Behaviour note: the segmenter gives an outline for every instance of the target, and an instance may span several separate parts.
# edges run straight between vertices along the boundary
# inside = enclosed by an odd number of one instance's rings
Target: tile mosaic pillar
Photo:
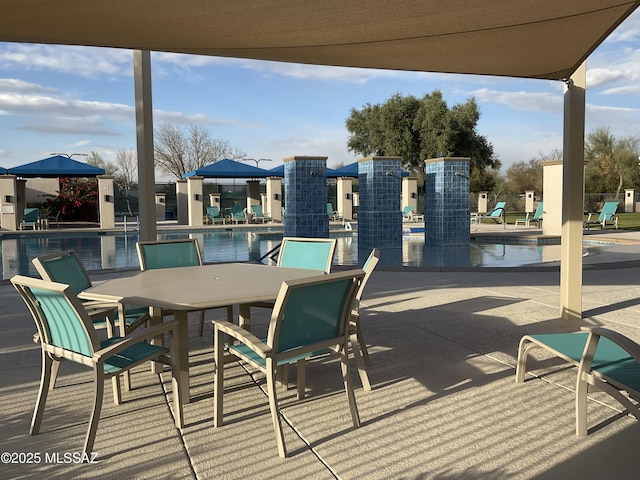
[[[288,237],[306,237],[329,238],[329,220],[326,207],[328,200],[326,173],[326,161],[328,157],[295,156],[283,159],[284,165],[285,215],[283,221],[283,236]]]
[[[425,188],[426,198],[425,221],[425,265],[436,266],[468,266],[470,262],[470,222],[469,199],[469,158],[450,157],[425,160]]]
[[[372,248],[380,249],[380,265],[398,266],[402,264],[402,232],[401,193],[401,157],[369,157],[358,160],[359,184],[358,237],[358,260],[361,265],[367,258]]]

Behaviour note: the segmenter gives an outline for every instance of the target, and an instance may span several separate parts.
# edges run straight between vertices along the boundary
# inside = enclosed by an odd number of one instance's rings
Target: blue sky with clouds
[[[419,97],[436,89],[442,90],[449,106],[475,96],[482,114],[477,130],[491,142],[505,170],[513,162],[524,161],[562,147],[563,84],[558,82],[490,77],[327,67],[161,53],[151,54],[154,121],[156,125],[165,122],[183,126],[200,125],[207,127],[215,138],[224,139],[251,158],[272,158],[273,162],[259,164],[266,169],[281,164],[283,158],[296,155],[328,156],[328,166],[355,161],[358,157],[346,149],[348,134],[345,124],[351,109],[383,102],[396,92]],[[0,167],[10,167],[45,158],[52,152],[85,153],[95,151],[111,162],[118,150],[133,150],[136,146],[132,52],[127,50],[24,44],[0,43]],[[600,126],[608,126],[616,137],[640,136],[640,11],[636,11],[587,60],[586,133]]]

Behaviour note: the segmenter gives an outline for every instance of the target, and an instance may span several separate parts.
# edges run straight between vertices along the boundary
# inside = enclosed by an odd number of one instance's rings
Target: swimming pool
[[[76,250],[87,270],[134,268],[139,266],[135,245],[138,239],[138,232],[116,232],[80,233],[68,232],[42,235],[4,234],[0,237],[0,254],[2,258],[2,279],[8,279],[17,274],[38,276],[30,261],[35,257],[68,249]],[[471,242],[470,246],[443,252],[425,248],[423,235],[403,236],[401,265],[415,267],[431,266],[496,267],[510,267],[559,260],[561,246],[545,244],[510,244],[499,240],[495,243]],[[203,249],[204,262],[229,262],[256,261],[280,243],[282,235],[279,231],[217,230],[198,231],[163,231],[158,233],[160,239],[196,238]],[[358,247],[357,236],[351,232],[332,232],[331,236],[337,239],[334,265],[358,265]],[[264,263],[274,263],[266,259]]]

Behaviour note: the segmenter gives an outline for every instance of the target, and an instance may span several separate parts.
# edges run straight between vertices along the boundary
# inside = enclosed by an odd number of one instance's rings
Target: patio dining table
[[[172,310],[179,323],[179,352],[181,363],[179,378],[182,387],[183,403],[189,403],[189,364],[188,327],[187,320],[189,311],[239,305],[239,321],[241,326],[250,330],[250,305],[255,303],[275,300],[283,281],[305,278],[322,274],[316,270],[292,268],[241,263],[230,263],[162,269],[148,270],[129,276],[115,278],[94,286],[82,292],[79,297],[84,299],[123,302],[129,304],[144,305],[150,307],[151,323],[162,323],[162,310]]]

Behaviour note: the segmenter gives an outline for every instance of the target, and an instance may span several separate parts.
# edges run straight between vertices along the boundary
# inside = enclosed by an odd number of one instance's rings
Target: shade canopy
[[[180,0],[157,2],[145,0],[3,0],[0,18],[0,41],[101,46],[326,65],[553,79],[567,79],[598,45],[639,5],[639,1],[611,0],[476,0],[472,2],[453,2],[449,0],[409,0],[398,2],[383,0],[343,0],[339,2],[302,2],[295,0],[260,2],[253,0]]]
[[[14,175],[22,177],[39,178],[78,177],[93,177],[105,174],[105,170],[101,168],[71,159],[65,156],[60,155],[56,155],[51,157],[8,169],[8,173]]]
[[[229,159],[223,159],[206,166],[187,173],[182,176],[185,178],[196,176],[201,176],[207,178],[265,178],[273,175],[267,170]]]

